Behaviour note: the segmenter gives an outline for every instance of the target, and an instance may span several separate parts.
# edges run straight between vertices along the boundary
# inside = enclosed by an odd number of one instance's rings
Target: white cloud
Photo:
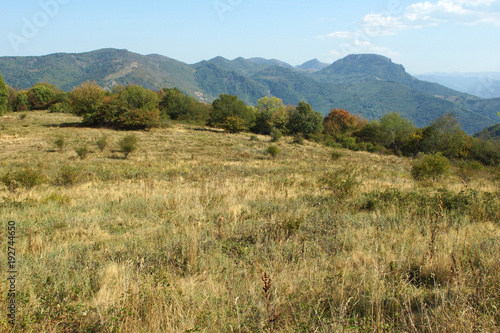
[[[335,31],[320,37],[323,38],[350,39],[354,41],[350,44],[361,43],[360,40],[366,40],[376,37],[394,36],[400,31],[416,29],[421,29],[425,27],[434,27],[447,22],[453,22],[459,24],[468,25],[485,24],[500,27],[500,13],[490,8],[492,5],[500,2],[500,0],[440,0],[436,2],[427,1],[419,2],[410,5],[404,9],[401,15],[397,16],[391,16],[389,12],[381,13],[370,13],[364,16],[359,29],[352,31]]]

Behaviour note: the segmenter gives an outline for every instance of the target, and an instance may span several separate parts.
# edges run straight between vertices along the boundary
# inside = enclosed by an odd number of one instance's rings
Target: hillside
[[[266,152],[271,143],[268,136],[224,133],[214,129],[172,122],[168,128],[129,132],[80,126],[81,118],[66,113],[32,112],[23,117],[13,113],[0,118],[0,215],[3,221],[4,246],[15,232],[17,287],[16,327],[10,328],[5,315],[0,316],[0,326],[11,332],[391,332],[497,332],[500,325],[500,262],[497,257],[500,250],[500,174],[493,167],[469,168],[467,163],[452,165],[446,178],[418,182],[411,175],[413,159],[330,148],[307,140],[302,144],[295,144],[292,137],[284,137],[275,144],[282,152],[273,160]],[[131,133],[138,139],[137,150],[125,158],[118,143]],[[87,147],[86,158],[79,158],[76,150]],[[56,149],[55,141],[62,139],[66,145]],[[2,288],[2,301],[7,302],[7,289]]]
[[[474,137],[480,138],[486,140],[493,140],[500,141],[500,123],[495,125],[487,128],[475,134],[474,133]]]
[[[402,65],[395,64],[386,57],[368,54],[347,56],[326,67],[315,59],[297,68],[278,60],[258,58],[245,59],[240,57],[233,60],[218,57],[191,65],[161,55],[141,55],[124,50],[105,49],[96,51],[78,54],[55,54],[39,57],[0,57],[0,70],[6,83],[18,89],[26,89],[38,82],[44,81],[54,84],[64,90],[69,90],[85,81],[95,81],[102,86],[110,88],[117,84],[137,84],[153,90],[175,87],[203,101],[210,102],[222,93],[237,95],[248,104],[255,105],[261,97],[272,95],[280,98],[287,104],[296,104],[302,100],[309,102],[315,109],[326,115],[333,108],[343,108],[354,114],[359,114],[370,120],[379,118],[387,112],[397,111],[420,126],[428,125],[430,121],[448,112],[455,112],[467,133],[474,133],[500,121],[497,114],[500,104],[496,99],[482,99],[444,87],[438,84],[419,80],[407,73]]]

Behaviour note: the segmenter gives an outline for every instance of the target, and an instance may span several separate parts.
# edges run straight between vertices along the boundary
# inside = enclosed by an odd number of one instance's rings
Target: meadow
[[[310,141],[298,145],[288,136],[276,143],[281,152],[273,159],[267,152],[270,136],[231,134],[201,126],[177,123],[147,131],[120,131],[80,126],[81,118],[67,114],[38,111],[21,115],[13,112],[0,118],[0,234],[3,262],[7,262],[7,221],[16,221],[17,307],[15,327],[8,323],[6,306],[0,313],[0,330],[6,332],[499,332],[500,324],[500,167],[485,167],[465,161],[453,162],[450,172],[443,178],[417,182],[411,175],[412,158],[330,148]],[[117,143],[131,132],[138,138],[137,149],[125,158]],[[6,279],[0,285],[0,298],[4,305],[9,290]]]

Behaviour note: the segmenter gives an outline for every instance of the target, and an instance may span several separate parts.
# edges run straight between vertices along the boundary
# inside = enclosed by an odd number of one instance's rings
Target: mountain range
[[[176,87],[202,101],[211,102],[222,93],[236,95],[248,104],[255,105],[262,96],[275,96],[281,98],[285,104],[296,104],[303,100],[311,104],[313,108],[325,115],[333,108],[343,108],[353,114],[358,114],[370,120],[379,118],[386,113],[396,111],[420,127],[428,125],[431,121],[448,112],[454,112],[466,132],[471,134],[500,122],[497,112],[500,108],[500,98],[485,99],[451,89],[439,84],[420,80],[408,74],[403,66],[392,62],[389,58],[373,54],[350,55],[329,65],[315,59],[296,67],[275,59],[253,58],[248,59],[238,58],[231,60],[219,57],[193,64],[188,64],[168,57],[155,54],[142,55],[125,50],[111,49],[102,49],[84,53],[58,53],[44,56],[28,57],[0,57],[0,72],[7,84],[17,89],[27,89],[38,82],[49,82],[63,90],[68,91],[86,81],[95,81],[102,86],[110,89],[117,84],[137,84],[153,90]]]
[[[419,79],[438,83],[459,91],[474,95],[483,98],[500,98],[500,72],[480,72],[476,73],[429,73],[415,76]]]

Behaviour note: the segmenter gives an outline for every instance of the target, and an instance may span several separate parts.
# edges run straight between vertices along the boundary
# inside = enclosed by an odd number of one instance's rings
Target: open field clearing
[[[500,169],[483,167],[470,170],[457,163],[446,177],[436,181],[418,182],[411,177],[411,159],[330,148],[307,141],[302,145],[292,143],[292,138],[284,137],[276,144],[281,151],[274,160],[265,152],[270,144],[268,136],[258,136],[251,141],[249,133],[229,134],[203,127],[174,123],[170,127],[133,132],[81,127],[79,118],[64,113],[29,112],[24,119],[12,113],[0,118],[0,212],[2,249],[7,249],[7,222],[16,221],[17,308],[15,332],[500,332]],[[125,159],[118,142],[132,132],[138,138],[137,149]],[[0,316],[0,331],[10,330],[5,306]],[[9,288],[5,279],[0,286],[0,299],[5,303]]]

